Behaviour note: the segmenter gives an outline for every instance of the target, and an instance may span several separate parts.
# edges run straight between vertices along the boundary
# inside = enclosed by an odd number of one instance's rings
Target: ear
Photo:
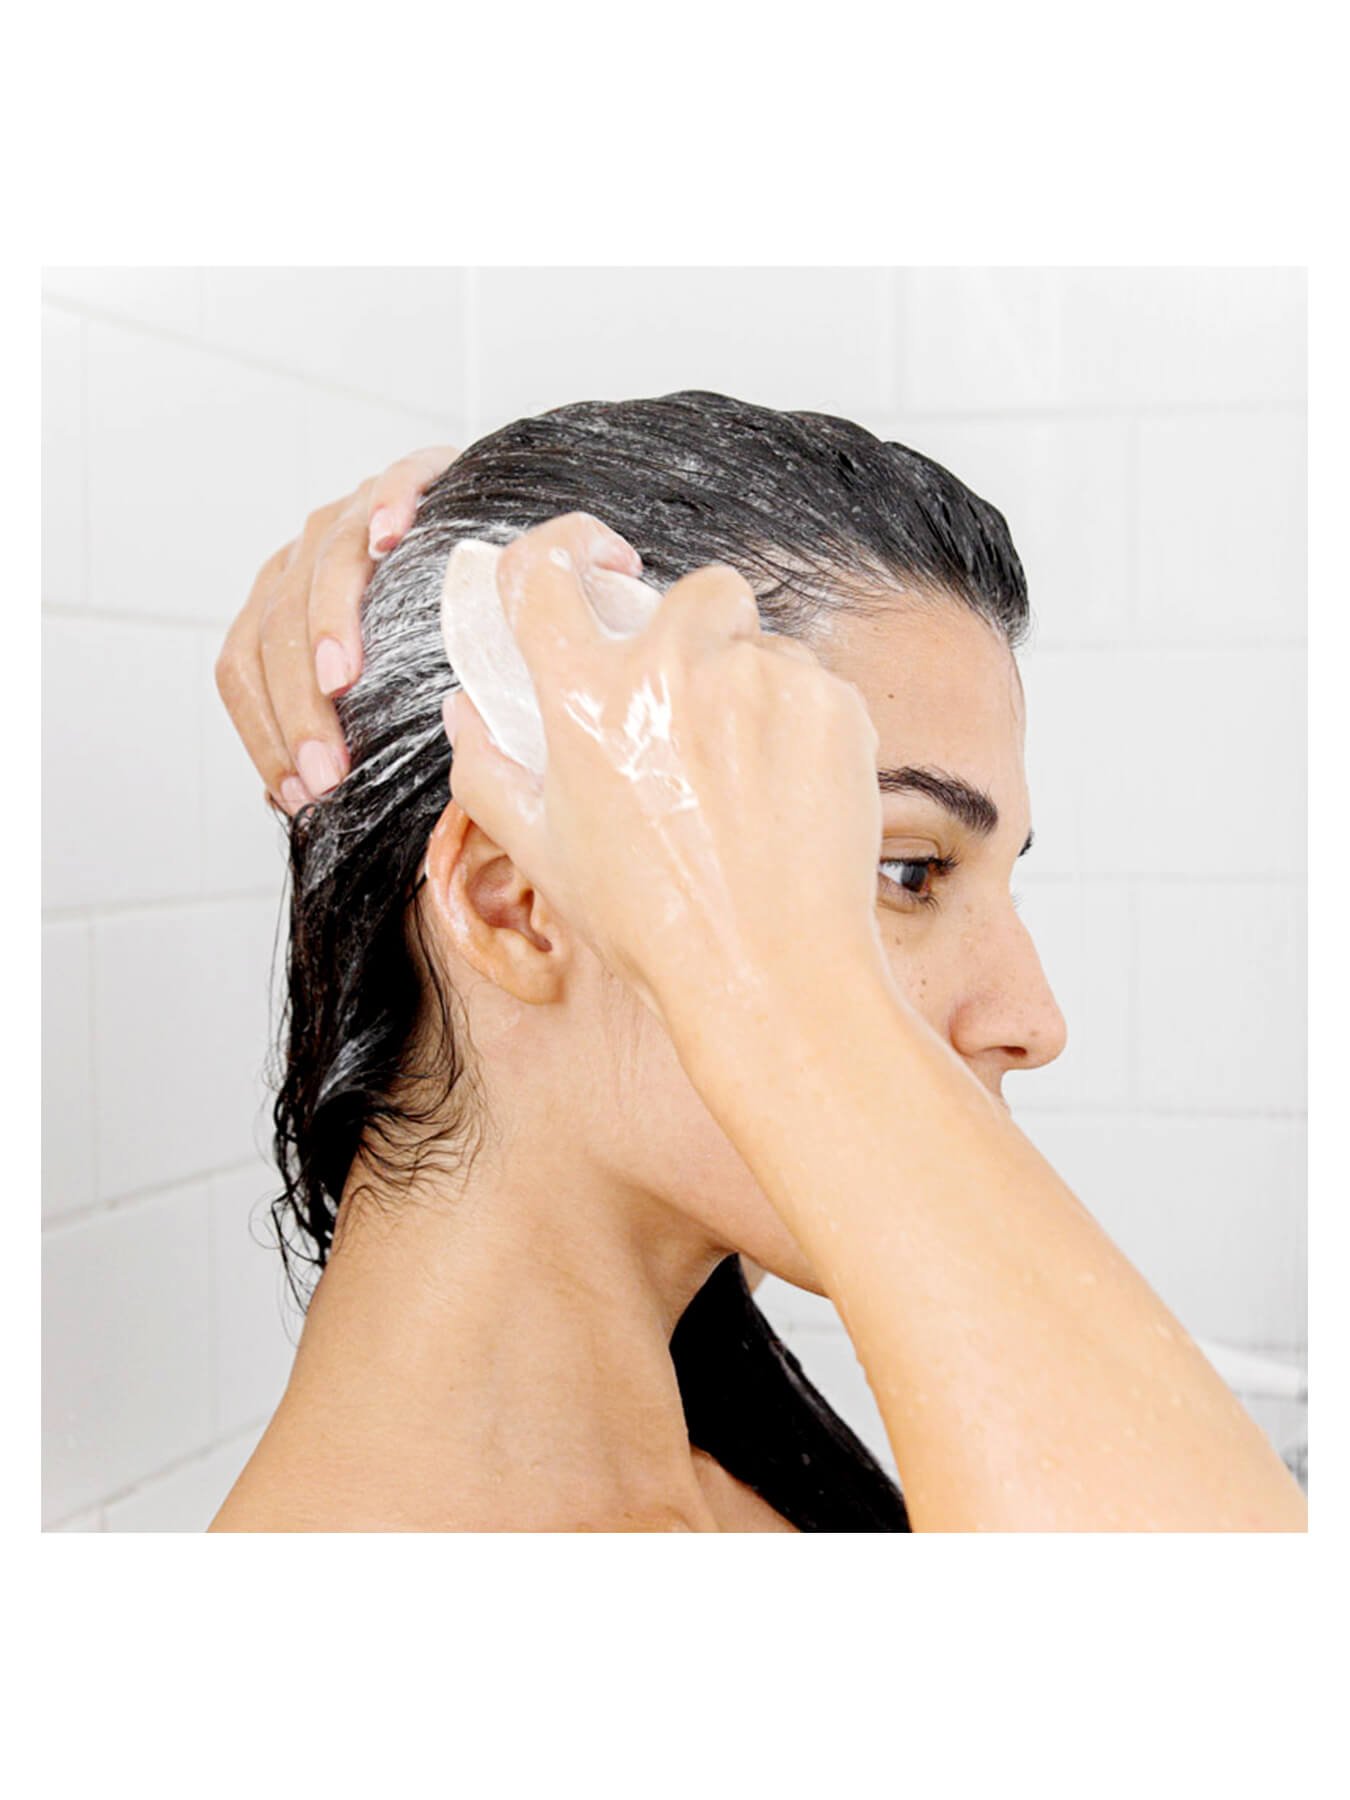
[[[530,1004],[550,1004],[561,998],[572,953],[571,939],[564,926],[508,856],[452,799],[431,834],[426,859],[427,895],[430,921],[441,938],[477,971],[505,991]]]

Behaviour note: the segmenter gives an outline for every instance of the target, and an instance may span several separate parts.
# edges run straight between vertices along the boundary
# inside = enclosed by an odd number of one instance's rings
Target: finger
[[[291,816],[312,798],[300,779],[270,703],[257,630],[255,626],[236,640],[233,630],[215,666],[216,685],[230,717],[266,787],[270,799]],[[235,631],[244,623],[242,614]]]
[[[538,873],[534,863],[542,826],[542,783],[535,774],[504,754],[493,742],[481,715],[462,688],[448,693],[443,704],[443,718],[452,749],[450,776],[451,799],[533,879]]]
[[[819,664],[819,658],[807,645],[798,640],[779,634],[764,632],[760,639],[760,647],[766,651],[800,662]]]
[[[354,686],[365,664],[360,625],[361,603],[374,567],[367,548],[368,500],[364,491],[358,491],[334,520],[321,543],[316,547],[309,577],[307,607],[308,634],[314,656],[311,679],[319,696],[330,699]]]
[[[656,638],[670,633],[691,643],[708,645],[734,638],[763,639],[755,596],[748,582],[740,573],[726,564],[710,564],[684,577],[669,588],[647,629]]]
[[[280,585],[263,614],[259,636],[262,667],[266,682],[268,699],[292,766],[311,796],[317,800],[337,786],[351,765],[333,704],[319,692],[308,622],[308,593],[289,577]]]
[[[555,671],[557,660],[594,647],[602,640],[598,619],[585,592],[584,581],[587,569],[608,569],[635,577],[641,574],[641,559],[631,545],[590,514],[574,513],[552,519],[524,533],[505,547],[497,564],[497,587],[508,621],[531,674],[547,675]],[[541,693],[551,690],[555,683],[546,680],[535,684]]]
[[[460,454],[456,448],[443,445],[419,450],[399,460],[375,480],[371,491],[367,551],[372,560],[378,560],[395,547],[411,526],[421,495]]]

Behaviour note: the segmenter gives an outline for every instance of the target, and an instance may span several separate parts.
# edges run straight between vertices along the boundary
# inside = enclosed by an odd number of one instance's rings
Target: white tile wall
[[[88,486],[89,599],[97,610],[224,624],[237,611],[262,560],[295,533],[302,513],[299,483],[300,389],[297,381],[182,343],[91,320],[87,323],[86,411]]]
[[[458,413],[464,404],[464,271],[450,269],[224,269],[204,272],[204,334],[206,341],[340,389],[360,393],[435,417]],[[360,475],[372,473],[376,463],[359,470]]]
[[[55,1224],[44,1238],[43,1355],[44,1509],[55,1520],[81,1510],[210,1442],[211,1428],[207,1188],[194,1183],[126,1206]]]
[[[110,1502],[102,1511],[103,1531],[200,1533],[206,1530],[254,1449],[262,1427],[257,1426],[195,1457]]]
[[[1159,1111],[1301,1113],[1306,1096],[1306,891],[1300,884],[1268,884],[1256,877],[1240,883],[1191,882],[1139,888],[1138,1015],[1134,1047],[1139,1094],[1142,1105]]]
[[[885,411],[889,396],[887,305],[893,276],[887,270],[664,269],[633,268],[618,270],[493,269],[479,272],[476,299],[479,429],[582,398],[613,399],[664,393],[690,387],[725,391],[765,404],[867,415]]]
[[[1182,417],[1143,421],[1138,431],[1139,547],[1139,616],[1141,628],[1156,642],[1212,643],[1214,610],[1223,609],[1223,638],[1229,643],[1302,642],[1306,636],[1307,445],[1305,416],[1301,410],[1233,417]]]
[[[212,1305],[216,1331],[213,1382],[214,1423],[218,1434],[238,1432],[271,1415],[285,1389],[301,1322],[286,1283],[267,1207],[278,1189],[271,1166],[258,1162],[212,1178],[210,1204]]]
[[[99,918],[94,927],[94,1012],[96,1108],[99,1182],[104,1199],[241,1163],[255,1151],[264,1095],[261,1078],[268,1040],[268,995],[280,902],[269,898],[120,913]]]
[[[1069,1022],[1063,1060],[1008,1087],[1020,1120],[1180,1317],[1199,1336],[1301,1356],[1305,1342],[1304,276],[1297,270],[49,270],[44,307],[44,1123],[46,1522],[56,1530],[202,1530],[232,1482],[285,1381],[295,1329],[267,1237],[262,1086],[268,976],[283,879],[279,834],[217,704],[211,673],[221,632],[267,554],[294,535],[305,514],[412,447],[468,439],[523,412],[572,400],[710,386],[774,404],[838,411],[937,456],[1005,511],[1029,572],[1038,625],[1025,659],[1035,846],[1013,883]],[[817,1383],[888,1462],[872,1394],[831,1305],[768,1279],[758,1295]],[[1300,1428],[1296,1402],[1251,1403],[1283,1450]]]
[[[201,759],[198,735],[202,677],[197,643],[190,631],[65,614],[45,619],[43,661],[43,903],[54,909],[193,895],[200,890]]]
[[[46,923],[43,928],[43,1025],[42,1058],[43,1123],[42,1136],[44,1218],[89,1205],[95,1197],[91,956],[91,925],[83,919]]]

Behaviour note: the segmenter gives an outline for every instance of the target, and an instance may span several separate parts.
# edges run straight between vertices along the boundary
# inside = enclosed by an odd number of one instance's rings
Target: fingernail
[[[317,798],[322,796],[337,786],[343,777],[343,768],[331,747],[317,740],[308,740],[300,746],[297,756],[299,774],[310,794]]]
[[[400,540],[393,511],[387,505],[376,509],[370,518],[368,547],[370,556],[377,560],[395,547]]]
[[[443,703],[443,716],[446,733],[452,748],[454,747],[457,728],[457,717],[459,690],[454,690],[447,695]]]
[[[331,696],[351,685],[352,677],[346,651],[338,641],[330,637],[325,637],[318,642],[315,654],[315,665],[320,691],[326,696]]]
[[[292,818],[303,806],[309,803],[310,795],[302,781],[295,775],[286,778],[281,784],[280,792],[283,805]]]

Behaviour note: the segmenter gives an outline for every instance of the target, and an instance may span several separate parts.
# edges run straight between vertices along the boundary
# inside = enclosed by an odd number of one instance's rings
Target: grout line
[[[1038,638],[1029,648],[1028,661],[1041,652],[1060,654],[1109,652],[1121,655],[1148,654],[1219,655],[1288,650],[1307,650],[1308,642],[1306,635],[1296,636],[1275,635],[1224,642],[1201,639],[1138,639],[1132,636],[1115,639]]]
[[[883,437],[893,430],[929,426],[1107,422],[1125,419],[1137,422],[1237,417],[1248,418],[1306,414],[1307,397],[1287,397],[1248,401],[1153,403],[1087,403],[1082,405],[1012,406],[980,410],[918,410],[909,412],[897,407],[898,419],[883,419],[873,433]]]
[[[100,1108],[97,1046],[99,1042],[97,996],[97,936],[91,919],[85,922],[89,976],[86,999],[89,1030],[89,1047],[90,1135],[91,1139],[90,1164],[94,1195],[101,1192],[100,1144],[102,1137]]]
[[[1278,872],[1250,876],[1239,871],[1209,871],[1197,868],[1168,871],[1152,869],[1142,872],[1136,869],[1115,870],[1043,869],[1033,867],[1019,872],[1018,880],[1028,889],[1041,885],[1120,883],[1133,880],[1144,880],[1163,885],[1189,885],[1197,887],[1240,884],[1253,888],[1301,888],[1307,885],[1306,873]]]
[[[218,1439],[220,1432],[220,1412],[217,1375],[220,1362],[218,1340],[219,1325],[215,1273],[215,1191],[214,1178],[208,1178],[205,1187],[203,1210],[205,1227],[206,1313],[206,1390],[207,1412],[212,1440]]]
[[[42,1236],[58,1234],[66,1228],[109,1214],[130,1211],[142,1203],[149,1203],[185,1188],[255,1170],[262,1178],[266,1166],[256,1155],[185,1173],[117,1195],[107,1196],[42,1219]]]
[[[1127,450],[1124,504],[1127,527],[1126,540],[1126,619],[1132,642],[1138,641],[1138,623],[1142,613],[1142,596],[1140,592],[1140,571],[1141,565],[1140,542],[1141,515],[1140,504],[1142,446],[1139,421],[1136,417],[1127,423]]]
[[[279,870],[280,885],[209,893],[193,893],[180,896],[151,897],[119,902],[91,902],[84,905],[43,908],[42,919],[43,924],[85,920],[98,921],[147,915],[152,916],[174,911],[198,911],[205,908],[276,900],[284,890],[284,872]]]
[[[467,443],[473,444],[480,434],[481,376],[481,349],[479,319],[480,292],[478,267],[465,267],[461,274],[461,305],[463,405]]]
[[[1125,883],[1125,919],[1126,993],[1125,1016],[1127,1054],[1126,1069],[1126,1086],[1127,1100],[1132,1112],[1137,1111],[1140,1080],[1139,996],[1138,991],[1140,974],[1138,900],[1137,883],[1132,880]]]
[[[160,1482],[207,1460],[216,1453],[244,1443],[266,1425],[271,1415],[266,1413],[223,1438],[215,1439],[188,1452],[128,1485],[102,1498],[98,1507],[106,1528],[106,1508],[146,1491]],[[79,1516],[78,1512],[67,1517]]]
[[[897,314],[901,303],[900,272],[893,264],[882,269],[879,287],[879,383],[888,407],[895,412],[902,411],[899,375],[898,353],[900,337]]]
[[[217,618],[187,618],[160,613],[99,607],[91,602],[77,606],[43,599],[42,611],[45,616],[81,622],[128,624],[139,626],[159,626],[196,632],[224,632],[230,622],[230,617],[224,614]]]
[[[108,325],[178,347],[186,347],[241,367],[298,382],[317,391],[365,405],[377,405],[424,424],[430,422],[443,429],[448,422],[445,412],[411,405],[405,400],[392,398],[380,391],[360,388],[309,373],[293,365],[257,356],[205,338],[140,321],[129,315],[118,313],[45,292],[41,303],[91,322]]]
[[[1264,1122],[1307,1123],[1307,1109],[1282,1108],[1197,1106],[1170,1108],[1157,1105],[1134,1105],[1128,1102],[1112,1103],[1099,1101],[1081,1104],[1071,1102],[1039,1102],[1033,1101],[1011,1102],[1014,1118],[1072,1118],[1085,1122],[1131,1120],[1155,1122],[1207,1123]]]
[[[88,395],[89,391],[87,329],[85,321],[81,318],[78,322],[79,338],[79,411],[80,457],[79,486],[81,515],[80,520],[80,595],[82,604],[87,604],[92,590],[92,561],[90,539],[90,468],[91,464]]]

